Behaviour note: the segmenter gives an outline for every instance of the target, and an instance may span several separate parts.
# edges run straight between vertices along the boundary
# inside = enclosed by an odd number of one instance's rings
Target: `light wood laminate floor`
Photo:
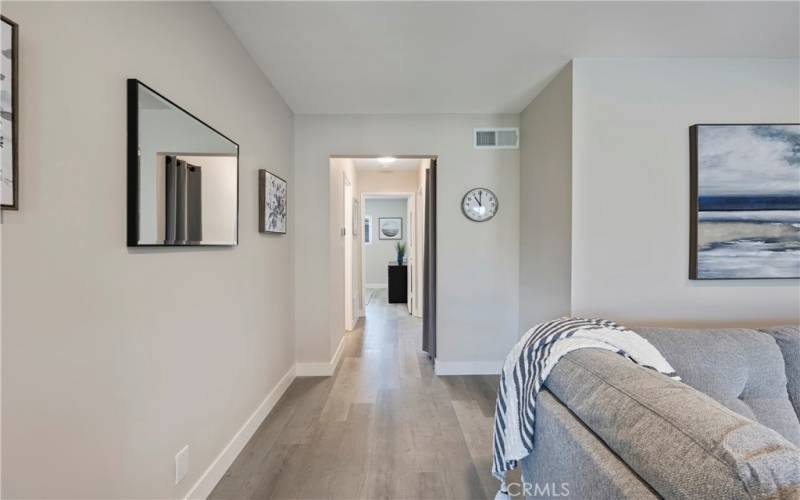
[[[369,302],[366,320],[360,320],[357,330],[346,335],[346,347],[339,367],[333,377],[309,377],[296,379],[215,488],[210,499],[465,499],[494,498],[499,483],[490,475],[494,402],[498,376],[466,376],[438,377],[433,374],[432,363],[421,350],[421,320],[408,315],[404,305],[389,305],[384,290],[375,294]]]

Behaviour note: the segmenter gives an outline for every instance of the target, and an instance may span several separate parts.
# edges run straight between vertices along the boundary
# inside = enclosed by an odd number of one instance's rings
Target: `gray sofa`
[[[539,398],[536,409],[535,452],[521,462],[525,481],[538,488],[526,490],[529,498],[547,498],[548,491],[563,495],[565,485],[571,499],[648,499],[652,498],[721,499],[757,498],[800,499],[800,329],[792,326],[758,330],[742,329],[687,330],[647,328],[635,330],[661,351],[685,382],[675,382],[651,370],[640,367],[612,352],[589,349],[575,351],[564,357],[552,371]]]

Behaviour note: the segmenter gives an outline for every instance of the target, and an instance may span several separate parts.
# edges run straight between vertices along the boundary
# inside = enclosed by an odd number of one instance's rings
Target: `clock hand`
[[[478,201],[479,206],[482,206],[482,192],[479,191],[478,193],[479,197],[477,201]]]

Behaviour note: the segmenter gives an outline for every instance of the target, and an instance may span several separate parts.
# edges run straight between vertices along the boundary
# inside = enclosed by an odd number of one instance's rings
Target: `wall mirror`
[[[130,79],[127,86],[128,126],[128,246],[234,246],[238,241],[238,145],[202,121],[138,80]]]

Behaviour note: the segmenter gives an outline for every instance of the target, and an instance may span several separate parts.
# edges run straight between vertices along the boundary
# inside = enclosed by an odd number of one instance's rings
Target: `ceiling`
[[[420,165],[421,159],[415,159],[399,158],[394,162],[385,166],[375,158],[360,158],[353,160],[356,170],[363,171],[367,170],[378,171],[411,171],[418,170]]]
[[[799,2],[481,2],[215,2],[216,7],[295,114],[426,113],[516,113],[522,110],[556,73],[575,57],[797,57],[800,52]]]

